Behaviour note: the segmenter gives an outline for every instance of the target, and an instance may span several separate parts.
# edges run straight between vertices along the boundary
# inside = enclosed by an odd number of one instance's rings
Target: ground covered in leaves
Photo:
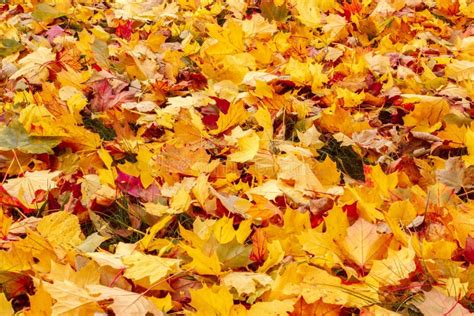
[[[230,1],[192,0],[165,1],[13,0],[0,3],[0,247],[0,314],[41,315],[185,315],[468,315],[474,308],[474,4],[467,0],[326,0]]]

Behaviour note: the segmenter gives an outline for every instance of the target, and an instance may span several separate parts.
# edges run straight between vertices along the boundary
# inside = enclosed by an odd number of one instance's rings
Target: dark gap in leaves
[[[216,21],[219,26],[223,26],[224,24],[228,19],[228,15],[231,14],[231,11],[224,9],[216,16]]]
[[[337,164],[337,168],[342,172],[357,180],[365,181],[365,177],[363,167],[364,163],[362,158],[349,146],[341,146],[341,144],[332,137],[326,142],[326,145],[317,151],[321,154],[320,159],[323,160],[328,156]]]
[[[93,119],[89,117],[85,117],[83,120],[84,126],[88,129],[100,135],[100,137],[104,140],[110,141],[115,139],[116,135],[115,131],[111,128],[105,126],[103,122],[98,119]]]
[[[124,157],[120,159],[117,160],[118,165],[119,164],[122,164],[126,162],[127,161],[131,163],[136,163],[138,161],[136,157],[137,155],[138,154],[127,152],[125,154],[124,152]]]
[[[193,228],[194,217],[186,213],[183,213],[176,215],[175,220],[170,223],[165,232],[167,233],[162,237],[177,239],[181,239],[181,235],[179,229],[180,224],[183,228],[184,228],[188,230],[192,230]]]

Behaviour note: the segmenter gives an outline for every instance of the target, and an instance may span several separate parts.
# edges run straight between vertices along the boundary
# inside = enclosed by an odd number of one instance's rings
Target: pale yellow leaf
[[[121,259],[126,267],[124,276],[128,278],[136,281],[144,279],[148,280],[151,285],[166,277],[171,273],[178,271],[180,260],[168,258],[164,258],[157,256],[143,254],[139,252],[135,252],[129,256],[125,256]]]
[[[17,198],[28,206],[35,207],[32,203],[35,197],[35,191],[41,190],[48,191],[57,187],[54,179],[62,172],[58,171],[51,172],[48,170],[41,170],[43,171],[25,172],[24,177],[19,177],[11,179],[7,181],[3,184],[3,188],[12,196]]]
[[[138,293],[130,292],[120,288],[114,287],[113,288],[101,285],[90,285],[86,287],[89,292],[94,295],[98,301],[107,300],[114,300],[109,306],[116,315],[145,315],[149,314],[159,316],[164,315],[145,295]]]
[[[43,217],[38,224],[37,228],[38,232],[52,243],[59,246],[65,247],[76,246],[82,243],[81,230],[78,217],[66,211],[59,211]]]

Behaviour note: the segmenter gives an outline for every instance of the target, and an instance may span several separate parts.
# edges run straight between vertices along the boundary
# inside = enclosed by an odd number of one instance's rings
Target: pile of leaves
[[[182,315],[468,315],[474,308],[474,4],[468,0],[279,0],[275,1],[149,0],[45,0],[9,0],[0,5],[0,257],[0,314],[43,315]]]

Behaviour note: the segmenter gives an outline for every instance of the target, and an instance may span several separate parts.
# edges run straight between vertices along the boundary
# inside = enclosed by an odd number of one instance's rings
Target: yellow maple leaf
[[[191,314],[196,316],[219,315],[232,315],[231,313],[233,306],[233,296],[225,286],[221,286],[213,285],[212,287],[208,287],[205,285],[200,289],[196,290],[192,289],[190,290],[191,300],[190,304],[196,311]]]
[[[412,203],[408,199],[403,201],[397,201],[391,204],[387,213],[387,217],[395,221],[400,223],[404,226],[408,226],[415,218],[417,214],[415,209]]]
[[[29,295],[30,306],[31,310],[31,315],[39,315],[44,316],[52,314],[52,309],[53,301],[51,296],[44,288],[42,282],[36,287],[36,291],[34,295]]]
[[[310,261],[321,266],[329,268],[337,264],[341,264],[343,256],[341,252],[338,248],[334,246],[334,240],[330,234],[320,232],[311,229],[301,233],[297,237],[299,242],[302,246],[303,250],[313,255]]]
[[[250,309],[247,313],[247,315],[252,316],[268,315],[269,316],[278,316],[283,314],[283,313],[287,314],[293,311],[294,307],[293,306],[294,303],[293,300],[275,300],[267,302],[258,302],[252,305]]]
[[[406,94],[401,96],[403,96],[406,102],[411,102],[415,103],[415,109],[403,118],[406,126],[413,126],[415,131],[428,132],[432,132],[438,130],[442,125],[442,121],[445,115],[449,113],[449,105],[444,98],[431,96]]]
[[[165,313],[169,311],[173,308],[173,302],[170,294],[168,293],[165,297],[162,298],[150,297],[149,296],[149,300],[162,311]]]
[[[474,165],[474,131],[471,129],[467,129],[465,134],[464,137],[464,143],[467,148],[468,155],[466,155],[462,157],[464,162],[467,168],[468,167]]]
[[[421,240],[416,235],[411,237],[412,246],[418,256],[427,259],[439,259],[450,260],[453,253],[457,249],[456,243],[451,241],[445,240],[428,241],[425,239]],[[437,274],[438,272],[434,273]]]
[[[313,172],[309,164],[304,161],[302,161],[292,154],[287,154],[278,157],[278,167],[279,165],[278,178],[280,179],[291,180],[295,181],[294,189],[300,190],[304,193],[309,192],[323,192],[324,190],[323,186],[319,180]]]
[[[65,247],[70,247],[79,245],[83,240],[79,222],[79,219],[74,215],[66,211],[59,211],[43,217],[38,224],[37,228],[38,232],[53,244]]]
[[[378,164],[371,169],[370,177],[383,197],[388,198],[391,190],[394,190],[397,185],[398,181],[398,177],[396,173],[385,174],[379,164]]]
[[[220,114],[217,123],[217,128],[209,132],[210,134],[215,135],[219,134],[224,131],[244,121],[248,117],[249,113],[246,111],[242,102],[238,102],[236,103],[232,103],[229,108],[227,114]]]
[[[296,8],[299,14],[298,19],[305,25],[311,27],[319,27],[321,23],[321,10],[318,4],[322,1],[316,0],[296,0]]]
[[[286,268],[283,274],[277,276],[268,299],[270,300],[295,297],[303,297],[306,303],[313,303],[321,299],[324,303],[341,305],[347,302],[349,295],[341,285],[341,279],[330,274],[324,270],[318,268],[305,263],[300,264],[294,263],[290,263]]]
[[[453,79],[457,81],[470,80],[474,80],[474,63],[473,61],[463,60],[454,60],[449,64],[448,64],[445,70],[445,73],[447,77]]]
[[[365,278],[365,282],[370,285],[377,287],[384,285],[393,285],[398,284],[399,281],[408,277],[410,273],[416,269],[416,265],[413,260],[415,257],[415,253],[413,249],[406,247],[404,247],[397,251],[390,249],[387,258],[382,260],[375,260],[369,273]]]
[[[213,226],[213,231],[214,235],[219,243],[224,244],[229,242],[233,240],[235,236],[235,232],[233,226],[233,218],[223,217],[217,221]]]
[[[208,42],[209,47],[201,49],[208,55],[222,55],[239,53],[244,50],[243,36],[243,32],[241,26],[237,22],[232,19],[231,19],[222,27],[218,26],[220,25],[210,23],[206,25],[210,38],[211,36],[214,40]],[[215,41],[217,43],[211,43]]]
[[[268,254],[268,256],[263,265],[256,271],[264,273],[267,272],[270,268],[277,264],[283,259],[284,255],[285,254],[279,241],[275,240],[267,244]]]
[[[240,223],[238,228],[235,233],[236,240],[241,244],[244,244],[246,239],[250,235],[252,231],[252,226],[251,228],[252,223],[252,219],[248,219],[241,222]]]
[[[391,235],[384,235],[377,233],[377,226],[368,222],[361,218],[359,218],[353,225],[348,228],[347,235],[341,244],[342,248],[346,253],[347,257],[361,267],[369,264],[374,260],[380,258],[385,252],[387,247],[387,243],[390,239]]]
[[[216,253],[214,252],[211,254],[206,254],[200,249],[191,247],[184,244],[180,244],[180,247],[185,250],[188,255],[192,258],[192,262],[185,265],[184,268],[189,268],[193,269],[200,274],[219,275],[221,271],[220,263]]]
[[[316,176],[320,179],[322,184],[326,186],[331,186],[340,184],[340,172],[338,171],[336,163],[327,156],[324,161],[316,163],[314,168]]]
[[[69,136],[69,133],[57,123],[52,114],[48,111],[44,105],[31,104],[21,110],[20,115],[18,120],[29,134],[35,136]]]
[[[323,72],[323,69],[324,65],[319,63],[313,63],[309,65],[309,69],[312,77],[311,87],[311,91],[314,93],[318,93],[320,88],[326,83],[330,80],[327,74]]]
[[[72,268],[69,264],[62,264],[58,262],[52,261],[51,264],[51,270],[48,276],[51,280],[69,281],[81,287],[90,284],[99,284],[100,277],[100,273],[98,270],[99,266],[93,261],[89,261],[86,265],[82,267],[77,271]]]
[[[296,59],[291,57],[285,67],[285,73],[291,76],[291,80],[298,84],[303,84],[303,85],[310,81],[311,81],[312,77],[311,72],[309,68],[307,63],[301,62]]]
[[[325,224],[326,228],[325,234],[329,235],[333,240],[340,240],[345,237],[347,233],[346,231],[349,226],[349,221],[346,214],[341,207],[335,207],[328,211],[328,215],[324,219]]]
[[[238,142],[239,150],[229,155],[228,154],[228,159],[232,161],[241,163],[245,162],[254,158],[257,153],[259,149],[259,143],[260,139],[258,135],[253,131],[252,132],[239,139]]]
[[[10,301],[8,301],[4,293],[0,293],[0,310],[1,310],[3,315],[8,316],[13,316],[15,313]]]
[[[55,314],[67,314],[66,315],[75,313],[88,314],[93,314],[96,312],[104,312],[97,303],[99,299],[95,296],[90,294],[85,288],[81,287],[70,281],[62,281],[56,280],[53,284],[45,282],[43,284],[44,288],[51,296],[55,301],[52,307],[52,313]]]
[[[33,258],[31,254],[25,249],[20,248],[14,245],[8,251],[4,250],[0,251],[0,267],[1,271],[15,272],[19,272],[23,271],[30,270],[33,263]]]
[[[350,204],[357,201],[357,209],[362,217],[366,220],[372,222],[383,219],[383,213],[378,209],[380,205],[383,201],[377,188],[370,189],[366,187],[346,187],[344,198],[347,198],[347,202]]]
[[[154,178],[152,174],[153,154],[146,146],[140,146],[137,155],[137,166],[140,173],[140,179],[142,184],[145,189],[149,187],[154,181]]]
[[[451,142],[449,146],[456,147],[462,147],[464,142],[465,135],[467,131],[467,130],[466,126],[462,125],[463,126],[458,126],[457,124],[451,123],[448,122],[443,130],[437,133],[436,137],[437,136],[443,139],[443,140],[447,140]]]
[[[140,280],[146,280],[145,284],[152,285],[168,276],[171,273],[177,272],[179,269],[180,259],[164,258],[157,256],[143,254],[139,252],[135,252],[130,255],[122,257],[122,260],[126,268],[124,276],[133,280],[139,283]]]
[[[157,233],[168,225],[173,218],[172,216],[168,215],[162,218],[151,227],[147,229],[145,236],[140,240],[140,245],[142,249],[147,250],[150,246]]]
[[[364,92],[358,93],[352,92],[351,90],[343,88],[336,88],[336,97],[343,100],[344,107],[355,107],[359,105],[364,101],[365,97],[365,96]]]

